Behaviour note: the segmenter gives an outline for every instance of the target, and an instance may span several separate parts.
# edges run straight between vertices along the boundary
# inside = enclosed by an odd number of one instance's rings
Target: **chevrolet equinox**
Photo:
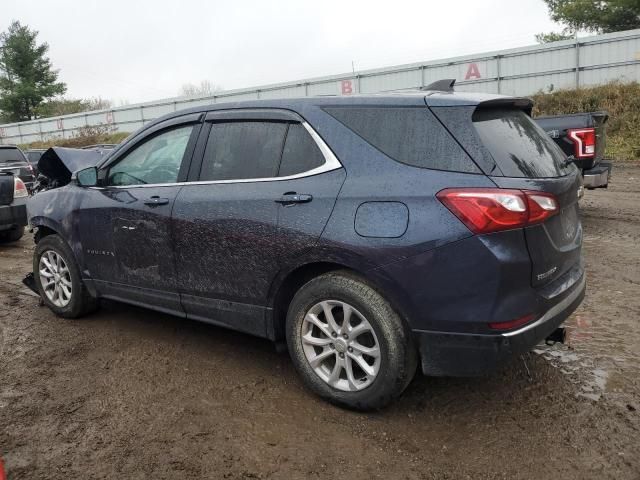
[[[531,101],[521,98],[433,90],[398,94],[270,100],[207,105],[173,113],[149,123],[108,154],[57,148],[46,151],[39,163],[40,172],[49,177],[49,187],[29,199],[28,209],[37,244],[33,261],[35,286],[47,306],[61,317],[77,318],[95,309],[100,298],[116,300],[249,333],[286,345],[296,368],[309,389],[332,402],[356,409],[380,408],[401,394],[420,365],[424,375],[476,375],[486,373],[550,335],[582,301],[586,286],[581,253],[582,233],[578,204],[582,188],[580,172],[530,117]]]

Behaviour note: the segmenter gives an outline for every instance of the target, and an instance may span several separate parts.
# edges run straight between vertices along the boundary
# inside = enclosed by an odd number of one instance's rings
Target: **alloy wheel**
[[[322,380],[335,389],[343,391],[357,391],[368,387],[375,379],[380,369],[381,355],[380,345],[373,328],[367,319],[354,307],[344,302],[335,300],[325,300],[314,305],[306,312],[302,325],[301,340],[304,353],[309,364],[314,371]]]
[[[39,262],[39,276],[43,291],[47,298],[57,307],[64,307],[68,305],[71,299],[72,293],[72,282],[70,272],[67,264],[63,258],[58,252],[51,250],[46,250],[41,256]]]

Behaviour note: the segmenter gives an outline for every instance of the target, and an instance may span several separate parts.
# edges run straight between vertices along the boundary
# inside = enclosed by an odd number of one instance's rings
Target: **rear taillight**
[[[567,136],[573,141],[575,150],[575,158],[592,158],[595,154],[596,136],[594,128],[586,128],[584,129],[569,129],[567,132]]]
[[[492,329],[497,330],[511,330],[527,324],[535,318],[535,314],[531,314],[516,319],[504,322],[492,322],[487,325]]]
[[[25,184],[20,178],[16,177],[14,177],[14,198],[26,197],[28,196],[28,192],[27,188]]]
[[[477,234],[482,234],[524,227],[542,222],[558,212],[558,203],[553,195],[542,192],[492,188],[487,189],[469,188],[467,189],[446,189],[439,192],[436,197],[473,232]]]
[[[528,191],[523,192],[527,198],[529,215],[528,224],[530,225],[542,222],[553,215],[558,212],[558,205],[554,196],[550,194]]]

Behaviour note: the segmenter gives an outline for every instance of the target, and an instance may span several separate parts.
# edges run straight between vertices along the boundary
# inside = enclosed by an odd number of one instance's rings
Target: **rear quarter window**
[[[359,136],[389,157],[399,162],[416,167],[440,170],[474,173],[481,173],[477,166],[449,133],[426,107],[325,107],[325,111]]]
[[[289,127],[282,155],[279,171],[279,176],[288,176],[310,171],[321,166],[324,162],[324,157],[313,139],[301,124],[291,124]]]

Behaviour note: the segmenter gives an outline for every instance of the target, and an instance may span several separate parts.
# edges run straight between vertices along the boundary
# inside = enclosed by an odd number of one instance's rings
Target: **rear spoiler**
[[[441,79],[419,88],[422,91],[428,91],[424,99],[429,107],[449,107],[472,106],[476,108],[516,108],[521,110],[531,116],[533,105],[533,100],[523,97],[514,97],[501,95],[482,93],[475,93],[455,92],[457,94],[452,96],[443,94],[453,94],[456,79]]]
[[[484,101],[478,104],[477,107],[481,109],[488,108],[513,108],[523,110],[527,115],[531,116],[534,103],[531,99],[520,97],[504,97],[506,98],[501,98]]]

